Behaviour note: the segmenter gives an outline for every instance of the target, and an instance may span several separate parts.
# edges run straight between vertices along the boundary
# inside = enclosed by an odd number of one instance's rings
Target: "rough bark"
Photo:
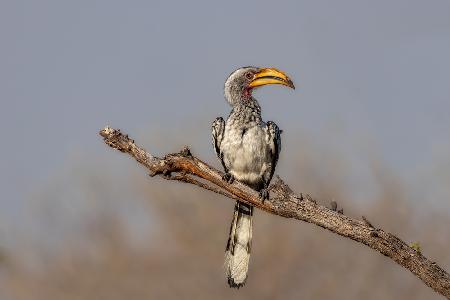
[[[295,194],[278,176],[270,188],[270,199],[262,202],[257,192],[235,180],[232,184],[222,180],[223,173],[215,169],[192,155],[187,147],[180,152],[166,155],[162,158],[156,157],[136,145],[132,139],[118,130],[106,127],[99,132],[106,144],[113,148],[130,155],[150,171],[150,176],[159,175],[169,180],[176,180],[193,184],[223,195],[232,199],[246,203],[272,214],[288,218],[292,218],[314,224],[335,233],[366,245],[388,257],[414,274],[426,284],[438,293],[450,300],[450,275],[434,262],[428,259],[415,249],[394,235],[374,226],[363,216],[361,221],[344,215],[342,210],[336,211],[337,204],[332,202],[331,209],[317,203],[313,198],[306,194]]]

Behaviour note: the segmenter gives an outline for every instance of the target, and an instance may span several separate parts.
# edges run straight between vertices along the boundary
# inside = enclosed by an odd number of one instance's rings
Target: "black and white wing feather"
[[[224,137],[225,129],[225,122],[223,118],[221,117],[217,117],[212,124],[212,143],[217,156],[221,162],[224,168],[225,172],[227,172],[227,169],[224,163],[223,158],[223,154],[220,147]]]
[[[264,182],[266,186],[268,186],[273,176],[277,162],[278,162],[279,156],[281,149],[281,131],[277,125],[271,121],[267,121],[267,142],[269,146],[271,153],[271,160],[269,164],[269,167],[264,175]]]

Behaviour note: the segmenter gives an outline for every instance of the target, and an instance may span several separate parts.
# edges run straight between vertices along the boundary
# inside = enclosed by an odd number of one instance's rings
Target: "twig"
[[[115,129],[106,126],[100,133],[106,144],[113,148],[130,155],[150,171],[151,176],[159,175],[170,180],[176,180],[197,185],[225,196],[254,206],[272,214],[288,218],[292,218],[314,224],[342,236],[366,245],[388,257],[414,274],[435,291],[450,300],[450,275],[435,263],[429,260],[419,252],[395,236],[378,228],[374,228],[364,216],[362,220],[354,219],[319,204],[307,194],[298,196],[278,177],[272,185],[270,192],[271,196],[269,201],[261,201],[257,192],[247,186],[236,181],[230,184],[222,179],[223,173],[211,167],[192,155],[187,147],[179,153],[166,155],[163,159],[155,157],[136,145],[132,139]],[[203,179],[205,183],[195,180],[193,176]]]

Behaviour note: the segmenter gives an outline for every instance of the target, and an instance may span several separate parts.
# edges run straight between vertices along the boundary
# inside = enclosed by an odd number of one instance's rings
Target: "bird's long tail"
[[[252,225],[253,207],[243,203],[236,202],[228,240],[225,255],[225,265],[226,273],[230,287],[238,288],[244,285],[247,277],[250,254],[251,250],[252,232]]]

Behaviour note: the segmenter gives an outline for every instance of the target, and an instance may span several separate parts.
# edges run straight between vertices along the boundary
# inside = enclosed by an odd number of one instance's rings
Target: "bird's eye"
[[[249,80],[253,78],[253,74],[251,72],[247,72],[249,73],[245,73],[247,74],[245,75],[248,80],[249,78]]]

